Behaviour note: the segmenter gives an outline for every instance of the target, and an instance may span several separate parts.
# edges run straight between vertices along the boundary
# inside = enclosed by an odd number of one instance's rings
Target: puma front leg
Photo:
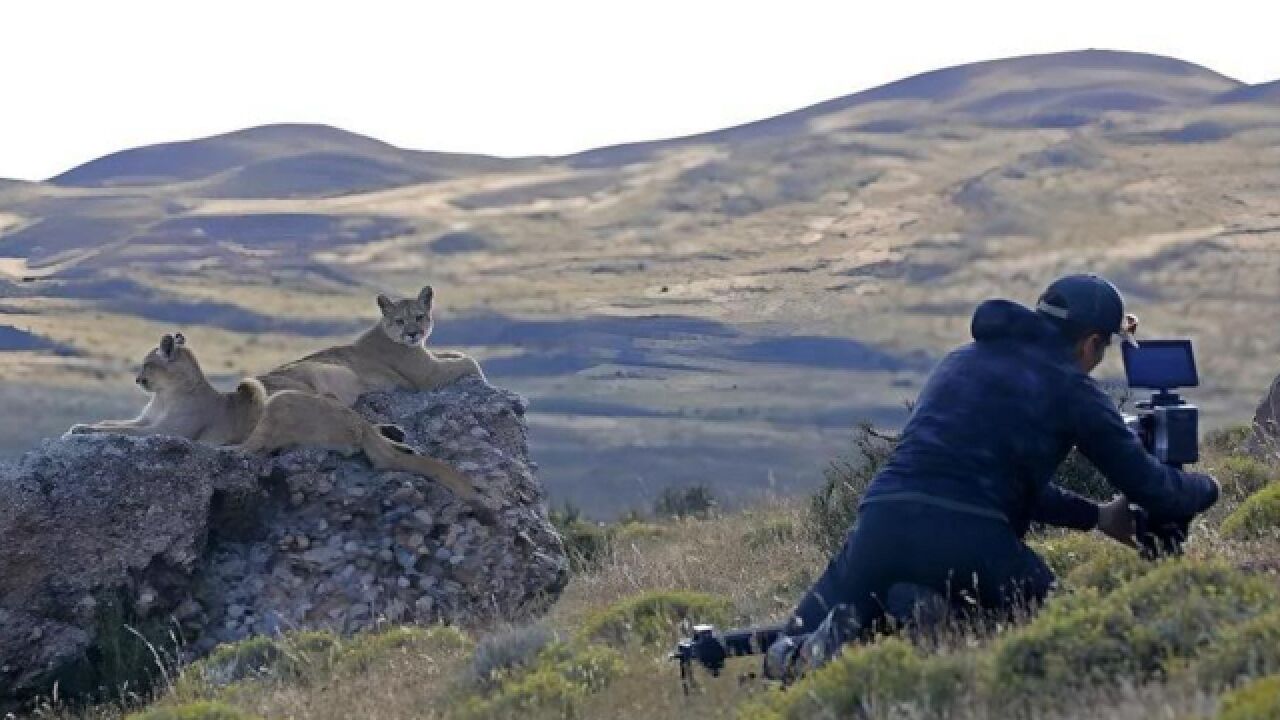
[[[68,430],[68,434],[105,434],[103,433],[130,435],[136,436],[141,435],[153,434],[150,430],[150,424],[141,420],[134,420],[130,421],[103,421],[98,423],[84,424],[75,424]]]

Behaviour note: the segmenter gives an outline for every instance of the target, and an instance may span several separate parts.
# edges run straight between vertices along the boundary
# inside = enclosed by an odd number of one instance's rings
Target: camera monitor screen
[[[1198,386],[1198,376],[1190,340],[1142,340],[1139,347],[1123,346],[1123,357],[1128,385],[1134,387],[1169,390],[1175,388]]]

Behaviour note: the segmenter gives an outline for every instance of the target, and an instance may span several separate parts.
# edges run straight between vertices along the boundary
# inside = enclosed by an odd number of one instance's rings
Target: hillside
[[[178,326],[208,350],[207,369],[223,384],[348,337],[375,316],[374,292],[436,286],[440,305],[436,342],[480,355],[494,380],[531,397],[534,450],[557,501],[570,498],[602,518],[645,503],[667,484],[709,483],[730,503],[811,486],[858,418],[896,423],[934,360],[967,337],[968,315],[980,300],[997,294],[1028,301],[1057,273],[1090,268],[1112,276],[1127,293],[1149,334],[1194,337],[1205,386],[1193,393],[1211,427],[1246,415],[1280,367],[1280,336],[1268,331],[1278,299],[1280,125],[1269,85],[1251,87],[1176,59],[1107,51],[1085,51],[979,63],[932,72],[754,123],[684,138],[598,149],[564,158],[498,159],[403,150],[334,128],[287,124],[129,150],[86,163],[44,183],[0,183],[0,308],[27,345],[0,349],[0,400],[15,410],[0,425],[0,452],[10,455],[92,413],[128,413],[144,400],[132,387],[132,369],[159,335]]]

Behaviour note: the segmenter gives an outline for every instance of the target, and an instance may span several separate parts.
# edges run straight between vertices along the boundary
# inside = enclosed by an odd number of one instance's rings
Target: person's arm
[[[1091,530],[1097,526],[1099,509],[1096,503],[1054,483],[1050,482],[1044,486],[1031,513],[1031,521],[1061,527],[1079,530]]]
[[[1077,381],[1070,404],[1077,447],[1111,483],[1131,500],[1157,517],[1188,518],[1212,506],[1218,497],[1218,486],[1212,478],[1203,474],[1183,471],[1160,463],[1146,451],[1139,440],[1128,428],[1114,402],[1092,379],[1085,376]]]

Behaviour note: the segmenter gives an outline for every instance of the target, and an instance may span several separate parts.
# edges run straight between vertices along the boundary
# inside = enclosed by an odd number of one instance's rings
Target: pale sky
[[[786,0],[775,2],[564,0],[449,0],[332,2],[276,0],[197,2],[190,0],[4,0],[0,13],[0,177],[43,179],[107,153],[133,146],[204,136],[271,122],[328,123],[408,148],[508,155],[563,154],[604,145],[683,135],[755,120],[944,66],[1009,56],[1097,47],[1173,55],[1252,84],[1280,79],[1280,2],[1163,2],[1132,0],[888,2]]]

